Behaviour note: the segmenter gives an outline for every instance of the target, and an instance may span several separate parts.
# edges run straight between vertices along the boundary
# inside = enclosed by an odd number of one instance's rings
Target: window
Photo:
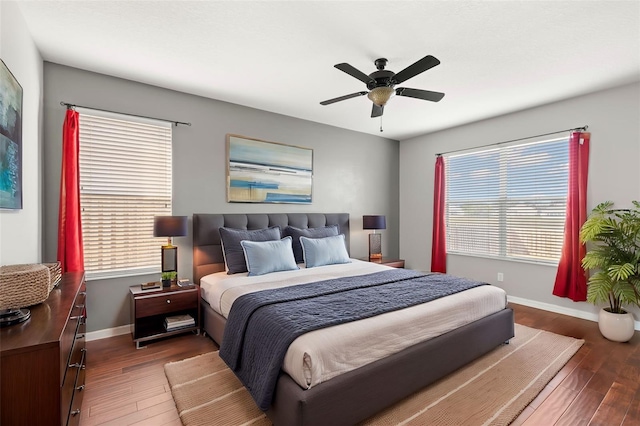
[[[558,263],[562,249],[568,181],[568,138],[547,141],[515,145],[457,155],[450,155],[445,160],[446,195],[445,210],[448,253],[475,255],[514,260],[523,260],[549,264]]]
[[[170,124],[140,120],[113,114],[98,115],[91,109],[89,114],[80,112],[80,193],[85,263],[85,267],[88,277],[99,278],[160,272],[160,249],[161,241],[153,236],[153,223],[155,215],[171,215],[172,161],[171,148],[172,132]]]

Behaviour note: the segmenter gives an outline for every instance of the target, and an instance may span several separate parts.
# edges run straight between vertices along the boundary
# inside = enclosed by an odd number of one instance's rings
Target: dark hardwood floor
[[[529,426],[566,425],[640,425],[640,331],[627,343],[614,343],[603,338],[599,332],[597,323],[518,305],[510,304],[515,310],[516,323],[586,340],[585,344],[558,374],[512,424]],[[129,335],[87,342],[88,366],[86,373],[86,386],[80,421],[80,426],[101,425],[133,425],[140,426],[181,425],[163,370],[164,363],[179,360],[217,349],[211,340],[200,335],[188,334],[149,343],[146,348],[137,350]]]
[[[513,304],[516,322],[520,324],[552,332],[585,340],[585,344],[536,398],[512,424],[529,426],[538,425],[640,425],[640,332],[637,331],[629,343],[617,343],[606,340],[600,333],[596,322],[589,321]]]
[[[82,405],[80,422],[80,426],[99,425],[119,426],[130,425],[143,426],[181,425],[163,368],[166,363],[183,359],[218,349],[217,345],[209,338],[191,333],[151,342],[143,348],[137,350],[130,334],[87,342],[87,353],[86,386]]]

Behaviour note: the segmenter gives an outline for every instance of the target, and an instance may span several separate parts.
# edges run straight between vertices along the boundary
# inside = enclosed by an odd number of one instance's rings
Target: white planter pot
[[[634,316],[630,313],[619,314],[608,312],[604,308],[600,310],[598,323],[601,334],[609,340],[619,342],[627,342],[634,336]]]

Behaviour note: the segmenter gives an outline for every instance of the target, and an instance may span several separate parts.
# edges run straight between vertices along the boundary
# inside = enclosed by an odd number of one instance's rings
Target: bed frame
[[[307,390],[303,389],[286,373],[281,374],[278,381],[273,404],[266,414],[275,425],[340,425],[353,424],[363,420],[445,376],[514,337],[514,317],[511,308],[505,309],[438,337],[412,346],[388,357],[333,378]],[[349,214],[290,213],[286,214],[193,214],[193,278],[198,285],[201,278],[208,274],[225,270],[218,228],[222,226],[239,229],[260,229],[278,225],[283,229],[288,225],[300,228],[309,228],[337,224],[345,238],[349,250]],[[201,302],[204,331],[217,342],[221,342],[226,320],[212,309],[203,298]]]

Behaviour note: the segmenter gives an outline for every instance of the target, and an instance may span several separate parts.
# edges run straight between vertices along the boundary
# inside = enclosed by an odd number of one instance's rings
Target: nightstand
[[[185,288],[172,283],[171,287],[149,290],[142,290],[140,285],[130,287],[130,292],[132,335],[137,348],[141,347],[139,343],[159,338],[194,331],[199,332],[200,322],[200,306],[199,285],[193,285]],[[189,314],[195,321],[194,326],[188,326],[169,331],[165,328],[165,317]]]
[[[403,259],[385,258],[384,257],[380,259],[374,259],[364,258],[360,260],[368,261],[373,263],[377,263],[388,266],[396,268],[404,268],[405,266],[405,260]]]

